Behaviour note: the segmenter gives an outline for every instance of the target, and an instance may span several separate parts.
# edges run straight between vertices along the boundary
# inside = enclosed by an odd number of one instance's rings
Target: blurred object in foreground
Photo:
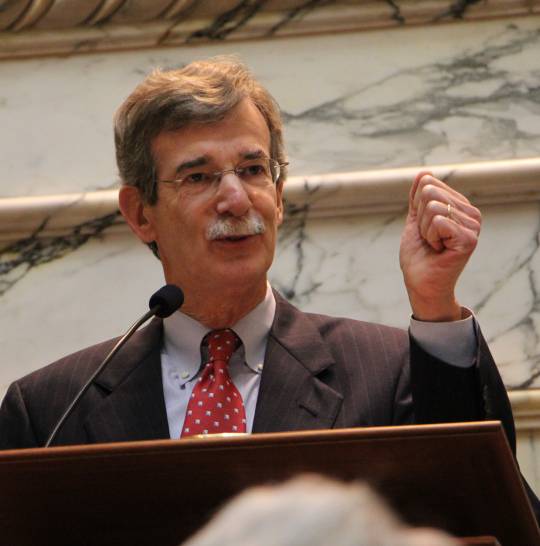
[[[393,546],[459,546],[457,542],[445,533],[432,529],[407,527],[366,484],[354,483],[345,484],[315,475],[303,475],[278,486],[261,486],[248,489],[230,502],[202,529],[182,546]]]

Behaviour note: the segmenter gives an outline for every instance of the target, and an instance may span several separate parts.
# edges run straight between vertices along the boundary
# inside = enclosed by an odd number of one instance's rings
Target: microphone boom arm
[[[50,447],[58,432],[66,420],[69,416],[80,399],[83,396],[95,379],[109,362],[116,354],[125,342],[139,327],[156,314],[160,306],[156,305],[144,314],[141,318],[136,321],[115,345],[100,365],[90,377],[79,391],[73,400],[65,411],[46,441],[44,447]]]

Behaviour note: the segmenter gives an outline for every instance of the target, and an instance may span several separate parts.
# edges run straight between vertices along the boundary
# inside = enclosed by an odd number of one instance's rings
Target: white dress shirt
[[[180,436],[190,396],[200,372],[203,359],[201,352],[201,341],[210,329],[178,311],[164,320],[164,341],[161,353],[161,362],[164,393],[170,436],[174,439]],[[265,299],[232,327],[242,342],[229,361],[229,373],[244,402],[246,414],[246,430],[251,433],[264,362],[267,340],[275,314],[276,302],[269,284]]]
[[[178,311],[164,320],[164,340],[161,352],[161,363],[164,394],[170,437],[176,440],[180,436],[190,396],[197,379],[201,373],[203,360],[206,355],[202,355],[201,342],[210,329],[184,314]],[[246,414],[246,432],[252,431],[254,417],[267,343],[268,336],[274,319],[276,302],[269,284],[265,299],[232,327],[242,342],[229,361],[229,373],[244,402]],[[467,367],[474,363],[477,343],[472,315],[463,320],[445,323],[423,322],[411,319],[410,332],[420,346],[427,352],[453,365]]]

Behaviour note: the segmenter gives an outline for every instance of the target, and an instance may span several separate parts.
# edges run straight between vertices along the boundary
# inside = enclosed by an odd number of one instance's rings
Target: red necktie
[[[207,434],[229,432],[246,432],[245,410],[241,396],[231,379],[228,372],[228,361],[240,342],[236,334],[230,329],[210,331],[203,340],[203,345],[206,341],[208,345],[208,361],[204,366],[200,377],[194,387],[189,401],[181,436],[184,437],[199,434]]]

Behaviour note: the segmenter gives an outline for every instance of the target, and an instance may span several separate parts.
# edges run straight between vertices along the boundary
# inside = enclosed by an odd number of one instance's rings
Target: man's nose
[[[246,214],[252,205],[249,195],[241,180],[234,171],[225,173],[220,180],[216,196],[216,209],[219,214],[224,214],[228,213],[234,216],[240,217]]]

